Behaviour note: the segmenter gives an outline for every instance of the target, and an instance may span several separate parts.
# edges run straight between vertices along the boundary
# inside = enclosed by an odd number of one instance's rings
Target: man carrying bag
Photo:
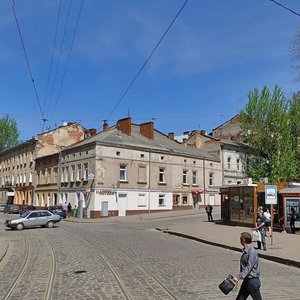
[[[240,271],[234,278],[235,282],[237,282],[241,279],[244,279],[240,289],[236,300],[243,300],[247,299],[250,294],[253,300],[262,300],[260,289],[261,284],[260,279],[260,264],[258,255],[252,244],[251,234],[248,232],[242,232],[240,238],[240,242],[243,247],[242,255],[240,261]]]

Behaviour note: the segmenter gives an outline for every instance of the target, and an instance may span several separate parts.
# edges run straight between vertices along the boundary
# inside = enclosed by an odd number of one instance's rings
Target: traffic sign
[[[266,185],[265,188],[265,204],[277,204],[277,186],[275,185]]]

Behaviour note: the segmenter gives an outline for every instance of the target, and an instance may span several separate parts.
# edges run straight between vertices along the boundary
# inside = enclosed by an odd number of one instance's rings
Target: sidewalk
[[[191,227],[191,224],[187,225],[184,224],[171,226],[170,228],[158,228],[156,229],[169,234],[191,239],[208,244],[229,249],[236,251],[241,252],[241,247],[239,239],[241,232],[247,231],[251,233],[251,229],[246,227],[232,226],[217,224],[213,222],[203,221],[195,222]],[[259,256],[266,259],[288,265],[294,266],[300,268],[300,254],[299,250],[300,242],[300,236],[291,234],[277,232],[273,232],[273,245],[271,245],[271,238],[267,236],[267,251],[258,250]],[[257,243],[256,242],[252,244],[256,247]]]

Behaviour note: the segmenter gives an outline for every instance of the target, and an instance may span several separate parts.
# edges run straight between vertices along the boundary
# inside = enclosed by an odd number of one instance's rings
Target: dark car
[[[36,210],[37,208],[35,206],[31,205],[21,205],[21,213],[28,211]]]
[[[4,210],[4,213],[10,214],[14,213],[19,214],[21,213],[21,206],[16,204],[8,204]]]
[[[0,206],[0,212],[4,212],[4,211],[7,206],[6,204],[1,203]]]
[[[54,214],[60,215],[61,218],[66,218],[66,211],[64,211],[62,206],[61,205],[58,205],[54,206],[50,206],[49,205],[48,210]]]

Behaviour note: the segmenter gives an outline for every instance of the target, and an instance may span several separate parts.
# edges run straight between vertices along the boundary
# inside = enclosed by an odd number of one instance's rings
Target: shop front
[[[223,222],[234,225],[255,226],[257,208],[262,205],[263,209],[268,208],[271,212],[271,208],[273,208],[272,217],[273,215],[273,227],[285,228],[289,221],[289,216],[287,212],[290,210],[290,206],[298,207],[299,212],[300,196],[300,186],[299,189],[299,194],[284,194],[283,192],[287,186],[287,182],[282,182],[280,183],[271,183],[273,184],[262,183],[250,185],[241,185],[221,187],[220,189],[221,197],[221,218]],[[278,193],[277,196],[277,205],[265,205],[265,185],[276,185]],[[287,200],[283,199],[288,195]]]
[[[223,222],[235,225],[253,226],[255,222],[255,212],[257,208],[257,200],[256,185],[239,185],[237,186],[229,186],[220,188],[221,198],[221,217]]]
[[[292,210],[293,208],[296,212],[295,228],[300,227],[299,207],[300,205],[300,187],[289,187],[281,190],[280,193],[282,195],[283,201],[283,216],[282,220],[284,229],[289,232],[290,232],[290,221],[292,214]]]

